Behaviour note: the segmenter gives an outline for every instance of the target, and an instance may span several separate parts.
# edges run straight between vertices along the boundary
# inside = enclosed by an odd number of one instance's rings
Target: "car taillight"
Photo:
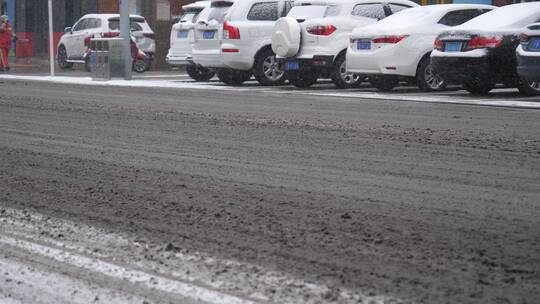
[[[112,38],[117,37],[121,34],[118,32],[104,32],[106,33],[102,33],[101,36],[103,38]]]
[[[231,25],[227,22],[224,22],[223,27],[223,38],[226,39],[240,39],[240,33],[239,28]]]
[[[443,51],[443,44],[442,40],[441,40],[438,38],[437,37],[434,43],[434,49],[438,50],[439,51]]]
[[[90,36],[86,36],[84,40],[84,46],[86,47],[90,47],[91,41],[91,40],[93,37],[93,35],[88,35]]]
[[[468,50],[474,49],[489,48],[493,48],[497,47],[502,44],[502,38],[494,36],[492,37],[479,36],[475,36],[468,42],[467,49],[470,49]]]
[[[306,31],[311,34],[316,35],[324,36],[328,36],[335,32],[336,31],[336,27],[332,25],[317,25],[313,26],[310,26],[306,28]]]
[[[378,44],[386,43],[387,44],[394,44],[399,43],[399,42],[409,36],[407,35],[402,35],[398,36],[391,36],[377,37],[372,39],[372,42]]]

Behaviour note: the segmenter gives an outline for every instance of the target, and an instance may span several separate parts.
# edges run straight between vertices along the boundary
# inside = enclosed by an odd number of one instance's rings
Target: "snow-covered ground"
[[[434,93],[412,92],[397,91],[388,93],[379,93],[367,88],[362,89],[340,90],[333,89],[299,90],[293,87],[264,87],[257,85],[255,81],[247,82],[245,86],[235,87],[228,86],[220,82],[195,82],[183,77],[165,76],[155,75],[129,81],[120,79],[115,79],[108,81],[93,81],[90,77],[46,76],[0,75],[0,80],[20,80],[95,86],[108,86],[150,88],[202,90],[243,91],[259,92],[263,94],[287,94],[342,97],[349,102],[353,99],[371,99],[394,102],[399,101],[475,105],[540,109],[540,99],[528,98],[522,98],[512,92],[518,92],[513,89],[494,89],[491,95],[484,97],[474,97],[463,91],[456,92],[454,91]]]

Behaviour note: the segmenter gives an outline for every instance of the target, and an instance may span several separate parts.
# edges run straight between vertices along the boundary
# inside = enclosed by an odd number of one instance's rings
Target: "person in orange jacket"
[[[9,20],[8,16],[4,15],[0,17],[0,71],[10,71],[8,56],[9,56],[9,51],[11,47],[12,43],[12,29]]]

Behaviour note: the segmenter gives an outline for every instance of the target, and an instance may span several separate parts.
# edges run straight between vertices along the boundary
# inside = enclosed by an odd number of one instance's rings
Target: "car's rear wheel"
[[[356,87],[362,82],[363,78],[361,75],[347,72],[346,67],[346,59],[345,55],[341,55],[335,60],[334,65],[334,69],[332,73],[331,78],[336,87],[342,89],[346,89]]]
[[[58,49],[57,60],[58,64],[61,69],[69,69],[73,67],[73,63],[69,62],[68,63],[68,58],[67,51],[63,45],[61,45]]]
[[[417,70],[417,74],[416,78],[418,86],[420,89],[426,92],[438,91],[442,90],[446,88],[446,83],[443,78],[434,73],[429,57],[425,57],[420,63]]]
[[[308,88],[310,87],[317,82],[318,77],[318,73],[314,71],[299,71],[301,72],[287,74],[287,78],[291,84],[299,88]]]
[[[538,81],[534,81],[523,79],[521,79],[518,85],[518,88],[521,94],[528,96],[539,96],[540,94],[540,82]]]
[[[378,90],[384,92],[388,92],[393,90],[398,84],[398,79],[394,78],[386,77],[380,77],[374,76],[376,77],[370,77],[370,81],[373,86]]]
[[[486,95],[494,88],[494,84],[490,82],[477,79],[475,79],[475,80],[467,82],[463,84],[463,88],[471,94],[474,95]]]
[[[191,65],[186,66],[186,71],[191,78],[196,81],[207,81],[211,79],[215,75],[215,71],[212,70],[198,65],[193,64],[189,64]]]
[[[285,79],[284,75],[284,71],[280,68],[276,59],[276,55],[272,51],[271,49],[267,48],[259,53],[255,59],[253,73],[257,81],[262,85],[267,86],[271,86],[280,85],[284,83]]]
[[[219,80],[228,85],[232,86],[236,86],[240,85],[251,78],[251,72],[228,69],[222,69],[217,71],[217,76]]]

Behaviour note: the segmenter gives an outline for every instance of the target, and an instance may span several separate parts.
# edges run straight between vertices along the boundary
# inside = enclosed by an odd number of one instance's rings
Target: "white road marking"
[[[136,270],[132,270],[111,263],[51,247],[24,240],[12,238],[4,235],[0,235],[0,243],[2,244],[21,249],[32,254],[41,256],[89,271],[97,272],[116,279],[126,281],[132,284],[138,284],[143,285],[148,288],[176,295],[197,301],[201,301],[206,303],[225,304],[254,304],[254,302],[216,291],[204,288],[188,283],[177,281]]]

